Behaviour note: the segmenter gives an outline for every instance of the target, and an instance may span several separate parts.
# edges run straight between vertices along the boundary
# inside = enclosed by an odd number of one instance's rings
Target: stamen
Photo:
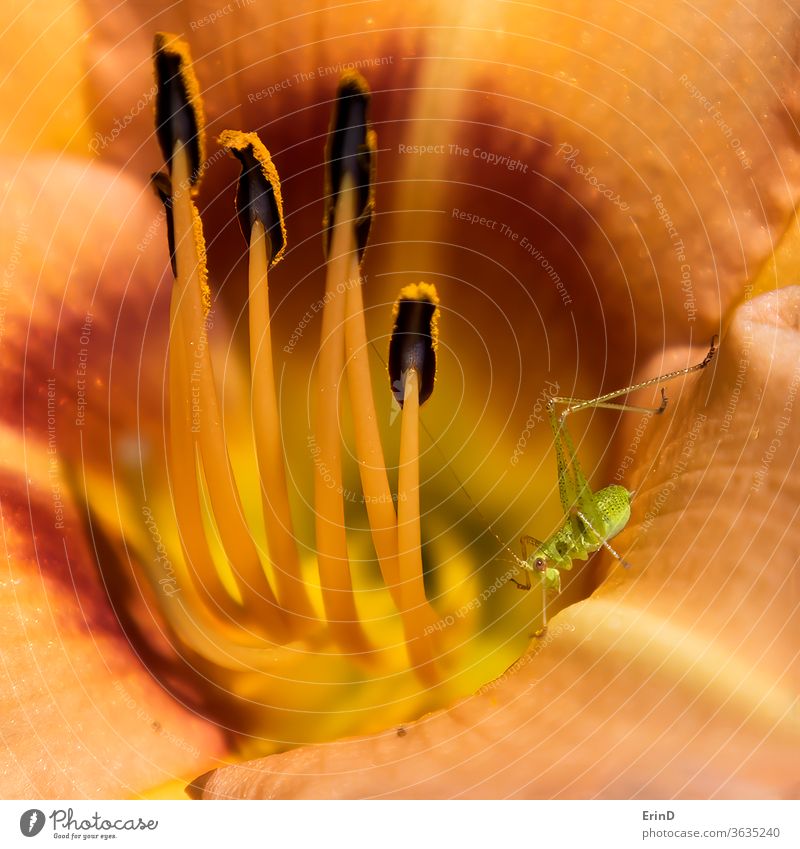
[[[185,138],[194,126],[196,135],[203,125],[201,104],[192,72],[188,46],[174,37],[157,35],[155,51],[156,76],[159,87],[156,110],[160,140],[175,139],[168,162],[171,172],[171,208],[174,230],[176,276],[171,313],[174,323],[170,341],[170,386],[190,398],[188,435],[185,414],[175,421],[178,431],[199,453],[202,474],[205,479],[221,544],[229,561],[242,602],[238,611],[239,619],[263,633],[285,639],[285,622],[265,573],[244,518],[226,448],[207,337],[207,318],[210,299],[208,291],[204,241],[199,214],[190,197],[199,179],[199,156],[203,146],[199,138]],[[196,469],[192,467],[190,500],[193,504],[199,491]],[[188,472],[184,447],[179,447],[177,460],[183,476]]]
[[[239,605],[227,591],[205,543],[200,494],[196,472],[197,460],[192,430],[190,400],[184,382],[186,346],[175,313],[177,306],[174,296],[171,305],[171,319],[169,382],[170,401],[169,454],[173,499],[184,558],[194,588],[209,610],[218,612],[228,618],[238,617],[240,610]],[[168,236],[173,275],[177,276],[171,182],[165,174],[152,174],[152,185],[165,206]],[[179,581],[181,593],[187,594],[190,590],[185,579]],[[193,607],[195,614],[199,611]]]
[[[342,646],[353,652],[367,652],[369,647],[355,608],[346,542],[339,428],[339,385],[344,366],[344,337],[345,299],[342,287],[352,266],[351,256],[356,249],[354,226],[356,191],[349,173],[343,178],[332,219],[332,235],[326,274],[326,287],[317,375],[318,388],[315,427],[315,484],[316,536],[320,581],[323,600],[332,635]]]
[[[419,406],[430,396],[435,380],[438,303],[435,288],[423,284],[403,290],[397,306],[389,367],[403,411],[398,494],[392,497],[371,387],[360,265],[367,247],[374,202],[375,136],[368,123],[369,90],[360,75],[348,72],[341,80],[327,146],[324,246],[327,267],[314,418],[314,447],[317,562],[326,623],[318,622],[316,588],[305,585],[291,519],[272,350],[268,275],[287,245],[278,176],[269,154],[255,134],[227,131],[218,140],[243,165],[236,196],[237,215],[248,247],[251,410],[253,435],[270,566],[262,563],[261,519],[251,513],[253,494],[237,485],[229,453],[207,336],[211,303],[202,224],[194,201],[203,169],[203,113],[188,47],[177,37],[161,33],[155,43],[158,136],[169,173],[153,175],[152,184],[167,210],[167,232],[174,282],[170,310],[169,369],[170,414],[167,450],[171,493],[183,556],[176,558],[165,581],[160,557],[142,563],[149,585],[163,587],[157,602],[177,651],[224,696],[226,718],[264,746],[329,738],[330,730],[302,719],[346,693],[346,707],[336,714],[337,733],[359,726],[352,717],[389,702],[401,722],[414,711],[437,707],[446,696],[474,690],[473,662],[440,676],[440,622],[424,595],[419,494]],[[339,392],[346,365],[356,450],[374,547],[387,589],[355,595],[347,546]],[[364,626],[360,617],[377,603],[381,612]],[[257,525],[257,545],[247,522]],[[462,639],[461,629],[452,629],[453,641]]]
[[[253,225],[260,222],[269,238],[269,267],[275,266],[283,257],[286,245],[286,233],[279,176],[269,153],[255,132],[247,133],[231,130],[221,132],[218,142],[239,161],[243,169],[237,187],[236,208],[241,230],[246,242],[250,244]]]
[[[624,568],[629,569],[631,568],[631,564],[619,555],[615,549],[608,542],[607,538],[603,537],[581,510],[576,510],[577,514],[585,524],[594,534],[598,540],[600,545],[606,548],[618,562],[622,564]]]
[[[374,204],[374,166],[376,138],[368,123],[369,90],[366,81],[356,73],[348,72],[340,80],[331,132],[328,139],[326,160],[330,163],[327,171],[328,192],[324,225],[326,237],[333,204],[340,191],[343,178],[347,174],[357,189],[358,217],[354,225],[358,252],[350,252],[347,279],[345,331],[348,382],[355,432],[355,449],[372,537],[382,576],[397,605],[399,601],[397,580],[398,576],[396,544],[396,515],[379,432],[370,374],[360,266],[368,238]]]
[[[178,145],[173,155],[174,173],[172,202],[175,223],[176,257],[178,272],[174,294],[177,303],[176,318],[182,329],[186,353],[184,371],[184,393],[188,387],[198,409],[192,409],[192,432],[197,442],[216,524],[242,599],[247,621],[274,632],[276,627],[283,633],[282,615],[265,574],[244,517],[226,447],[207,335],[207,313],[204,304],[205,254],[199,217],[186,191],[175,191],[175,183],[188,178],[188,158]]]
[[[282,258],[286,243],[279,178],[269,153],[255,133],[224,131],[218,139],[221,145],[240,161],[242,169],[237,192],[237,211],[241,228],[249,247],[249,311],[251,391],[256,452],[261,482],[262,502],[270,556],[273,562],[279,598],[295,629],[304,632],[315,626],[316,618],[303,583],[288,498],[283,449],[273,367],[268,282],[268,270]]]
[[[421,554],[421,535],[419,497],[419,408],[431,394],[435,380],[438,333],[439,302],[435,287],[421,283],[403,288],[395,306],[395,321],[389,349],[389,374],[394,394],[403,409],[401,428],[398,491],[398,558],[400,585],[400,609],[406,624],[409,655],[420,676],[432,682],[436,679],[432,644],[430,638],[433,616],[425,595]]]

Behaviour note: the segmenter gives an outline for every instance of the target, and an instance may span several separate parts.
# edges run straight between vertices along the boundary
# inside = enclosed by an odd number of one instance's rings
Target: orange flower
[[[109,17],[89,5],[67,8],[37,58],[54,69],[44,75],[23,49],[36,23],[35,3],[6,31],[19,99],[6,104],[3,326],[5,613],[1,727],[14,762],[2,795],[131,796],[175,777],[196,775],[247,748],[209,719],[230,693],[209,690],[198,667],[175,649],[143,579],[142,550],[172,551],[177,539],[155,518],[142,515],[141,490],[164,499],[162,430],[169,287],[161,213],[144,186],[157,161],[150,123],[150,43],[154,30],[182,31],[190,41],[206,101],[210,137],[228,126],[258,129],[267,140],[283,179],[290,250],[274,278],[289,291],[274,303],[273,331],[286,338],[321,292],[319,245],[323,147],[333,93],[343,63],[357,63],[370,82],[379,144],[377,211],[366,262],[369,336],[386,334],[386,309],[404,283],[434,278],[444,310],[440,382],[423,418],[503,539],[558,523],[548,436],[535,420],[535,401],[548,380],[580,398],[665,370],[664,360],[687,362],[686,341],[703,347],[748,293],[790,281],[798,241],[792,222],[797,189],[792,15],[776,2],[760,8],[762,29],[743,10],[606,7],[588,3],[569,12],[494,2],[457,10],[444,3],[422,5],[416,20],[407,4],[336,8],[243,5],[230,13],[146,12],[138,2]],[[565,609],[512,675],[487,683],[523,648],[535,610],[523,595],[496,593],[487,634],[460,650],[485,692],[440,715],[381,736],[222,770],[203,783],[208,793],[224,795],[790,795],[785,755],[794,732],[786,716],[793,665],[786,629],[798,601],[786,582],[793,546],[795,428],[777,434],[796,360],[796,296],[788,291],[751,305],[752,344],[741,313],[724,337],[717,369],[673,393],[673,411],[637,438],[633,423],[593,414],[579,448],[600,483],[620,469],[640,494],[622,546],[636,568],[606,581],[592,600]],[[433,558],[461,569],[442,612],[471,599],[502,572],[496,566],[473,575],[489,547],[475,542],[483,521],[445,475],[434,475],[427,492],[440,503],[427,519]],[[207,171],[201,198],[211,269],[236,269],[242,247],[230,205],[234,165],[218,158]],[[246,270],[216,279],[219,346],[227,345],[224,315],[239,316]],[[305,429],[283,427],[290,474],[301,493],[311,488]],[[316,343],[309,332],[285,359],[288,385],[305,386]],[[601,581],[591,564],[565,588],[563,602],[584,598]],[[360,727],[334,707],[322,739]],[[377,712],[360,728],[390,726],[396,715]],[[306,404],[285,405],[285,421],[299,421]],[[776,268],[763,266],[781,239]]]

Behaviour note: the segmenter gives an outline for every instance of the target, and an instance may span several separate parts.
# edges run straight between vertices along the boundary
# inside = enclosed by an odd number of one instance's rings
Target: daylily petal
[[[109,550],[95,537],[96,551],[91,548],[88,531],[65,489],[54,489],[53,455],[10,436],[6,428],[1,436],[4,457],[26,456],[25,468],[0,470],[4,546],[0,599],[3,651],[0,672],[0,729],[5,765],[0,776],[0,793],[5,798],[120,798],[137,794],[215,762],[225,749],[221,732],[167,694],[145,665],[156,671],[168,655],[137,654],[130,642],[133,629],[129,621],[122,627],[110,605],[95,565],[99,558],[108,566]],[[54,530],[54,521],[63,522],[63,530]]]
[[[14,152],[22,158],[35,152],[50,151],[68,151],[78,155],[85,155],[90,134],[87,118],[90,113],[84,62],[88,17],[82,5],[71,0],[8,0],[0,13],[0,38],[3,48],[3,96],[0,107],[0,149],[5,153]]]
[[[153,380],[163,379],[167,329],[166,309],[168,289],[163,215],[149,189],[106,168],[80,159],[37,156],[22,164],[12,159],[0,159],[0,169],[6,189],[3,201],[2,251],[9,265],[4,287],[1,365],[3,406],[0,416],[28,438],[44,439],[47,432],[47,408],[43,400],[45,378],[54,378],[58,388],[58,456],[110,475],[112,449],[120,455],[147,451],[149,441],[160,440],[161,392],[152,391]]]
[[[591,599],[560,612],[547,633],[507,674],[454,707],[408,726],[401,737],[395,732],[296,751],[217,771],[198,781],[205,797],[590,797],[793,798],[797,791],[795,757],[799,735],[793,706],[798,669],[791,624],[797,622],[798,600],[791,577],[800,543],[798,457],[800,429],[779,425],[800,392],[800,287],[759,297],[739,309],[722,345],[715,371],[706,371],[680,399],[674,413],[654,425],[641,449],[640,469],[648,470],[626,540],[631,543],[632,571],[618,567]]]
[[[561,518],[553,486],[548,509],[531,519],[544,497],[539,481],[553,481],[548,427],[528,427],[546,381],[558,380],[562,393],[585,399],[629,383],[651,354],[680,343],[706,344],[793,219],[798,190],[796,15],[781,2],[758,3],[758,10],[718,2],[622,5],[587,1],[569,4],[471,4],[468,18],[456,6],[429,51],[441,59],[413,62],[422,68],[409,109],[412,120],[382,133],[382,142],[391,152],[380,161],[400,160],[388,177],[402,180],[378,200],[391,213],[378,222],[374,237],[395,243],[371,267],[391,270],[393,286],[420,272],[436,282],[443,303],[451,308],[451,339],[461,339],[452,364],[444,359],[441,373],[457,376],[443,383],[428,415],[440,444],[458,446],[458,471],[471,474],[471,491],[488,494],[482,510],[490,516],[506,516],[502,537],[512,539],[534,527],[552,528]],[[594,416],[582,457],[599,457],[611,440],[612,416]],[[399,144],[445,145],[446,155],[396,155]],[[505,156],[528,167],[524,173],[474,157],[476,152]],[[510,466],[520,435],[526,433],[523,462]],[[489,224],[463,220],[462,215],[483,216]],[[468,155],[449,155],[453,144]]]
[[[447,145],[446,155],[402,156],[404,185],[395,207],[444,210],[446,215],[408,216],[409,229],[391,257],[399,270],[413,240],[413,262],[457,275],[451,289],[463,288],[462,280],[478,282],[502,304],[502,315],[531,314],[531,325],[539,331],[528,298],[538,305],[549,323],[540,329],[545,336],[566,332],[572,348],[576,329],[583,347],[597,337],[601,367],[625,344],[657,350],[694,330],[704,341],[756,272],[787,225],[798,196],[800,173],[796,125],[798,71],[794,56],[797,34],[797,16],[781,2],[760,3],[757,10],[718,2],[622,5],[584,0],[563,8],[563,3],[471,3],[468,17],[453,6],[443,31],[431,37],[438,60],[417,62],[423,67],[400,141]],[[565,309],[553,278],[542,268],[549,260],[572,299],[572,309]],[[498,221],[494,228],[471,223],[453,214],[453,207]],[[543,340],[534,332],[523,352],[525,363],[534,362]],[[502,155],[527,167],[525,171],[504,166]],[[524,249],[523,238],[541,251],[544,260]],[[449,153],[456,144],[466,155]]]
[[[165,259],[150,261],[124,235],[126,221],[137,227],[162,225],[155,200],[114,173],[82,162],[38,157],[22,167],[8,161],[2,163],[6,187],[0,245],[5,263],[0,371],[2,375],[1,486],[5,568],[0,593],[3,650],[0,683],[0,731],[7,754],[0,784],[2,797],[118,797],[136,793],[196,769],[224,751],[222,734],[195,713],[200,701],[190,683],[178,688],[189,708],[170,697],[152,675],[171,658],[171,649],[158,643],[157,629],[128,580],[124,547],[73,498],[94,476],[112,480],[112,455],[116,455],[116,472],[124,478],[126,457],[146,455],[148,442],[157,437],[159,393],[138,397],[140,363],[151,375],[163,371],[163,346],[143,343]],[[115,613],[108,596],[122,592],[128,596],[126,606]],[[145,633],[134,651],[130,641],[137,627]],[[137,408],[150,422],[137,423]]]
[[[687,334],[687,314],[696,318],[695,329],[704,339],[764,261],[786,225],[798,195],[800,172],[794,123],[798,72],[793,57],[798,25],[791,9],[776,0],[759,4],[758,12],[711,1],[689,7],[647,3],[641,10],[580,1],[565,13],[559,4],[474,3],[468,12],[442,0],[432,3],[391,3],[370,7],[286,3],[245,5],[217,15],[191,4],[160,11],[141,28],[141,4],[127,4],[114,16],[98,16],[89,46],[90,80],[104,98],[93,120],[104,143],[98,154],[145,176],[153,167],[149,109],[138,107],[152,87],[148,50],[153,27],[183,31],[192,44],[208,110],[210,135],[223,124],[262,128],[283,175],[295,247],[319,229],[319,192],[292,194],[313,183],[328,122],[329,104],[341,62],[367,60],[382,153],[379,168],[379,216],[373,238],[376,264],[400,273],[426,267],[449,277],[454,291],[478,321],[486,309],[481,289],[498,300],[498,316],[534,313],[531,297],[548,317],[573,329],[544,265],[551,262],[571,297],[584,348],[596,337],[599,352],[620,346],[619,325],[637,327],[625,344],[650,351]],[[233,165],[214,162],[209,170],[208,199],[231,180]],[[453,218],[453,208],[498,222],[492,229]],[[543,263],[519,245],[523,238],[547,254]],[[236,238],[212,244],[212,263]],[[436,153],[412,153],[411,145],[438,145]],[[518,162],[526,171],[508,170],[501,157]],[[226,200],[218,220],[232,225]],[[397,284],[391,279],[382,300],[390,301]],[[314,215],[296,214],[311,201]],[[480,283],[473,294],[462,279]]]

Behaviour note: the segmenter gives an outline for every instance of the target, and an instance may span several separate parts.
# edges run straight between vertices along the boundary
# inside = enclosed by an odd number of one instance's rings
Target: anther
[[[325,209],[323,221],[324,250],[327,256],[330,250],[333,222],[337,199],[347,175],[356,194],[354,230],[359,258],[363,255],[368,239],[374,205],[374,181],[376,136],[369,126],[367,116],[370,97],[368,86],[362,76],[353,70],[344,74],[339,83],[333,118],[326,148],[326,160]]]
[[[283,257],[286,244],[286,231],[284,222],[279,178],[269,153],[256,133],[249,133],[227,130],[220,135],[218,142],[241,162],[242,170],[239,178],[236,199],[236,208],[240,227],[246,242],[250,245],[253,225],[257,220],[261,223],[269,240],[269,266],[271,267]]]
[[[169,33],[157,33],[154,40],[154,61],[157,90],[155,101],[155,116],[156,134],[171,177],[173,172],[172,157],[177,144],[186,150],[190,163],[190,175],[189,180],[192,190],[196,190],[201,175],[201,165],[204,159],[204,119],[198,84],[192,66],[191,57],[187,43],[177,36]]]
[[[394,309],[394,326],[390,342],[388,369],[393,393],[400,406],[404,404],[407,374],[412,370],[416,372],[419,391],[419,405],[423,404],[432,394],[436,376],[436,356],[438,345],[439,300],[434,287],[424,282],[405,287],[400,293]]]

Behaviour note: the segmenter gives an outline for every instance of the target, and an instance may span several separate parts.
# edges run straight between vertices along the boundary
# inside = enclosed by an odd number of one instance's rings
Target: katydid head
[[[537,574],[543,583],[545,590],[553,589],[560,594],[561,588],[560,570],[556,566],[555,562],[546,552],[543,546],[535,551],[527,558],[527,568]]]
[[[551,563],[549,554],[544,544],[528,536],[527,541],[536,543],[536,548],[530,552],[523,549],[525,568],[541,575]]]

